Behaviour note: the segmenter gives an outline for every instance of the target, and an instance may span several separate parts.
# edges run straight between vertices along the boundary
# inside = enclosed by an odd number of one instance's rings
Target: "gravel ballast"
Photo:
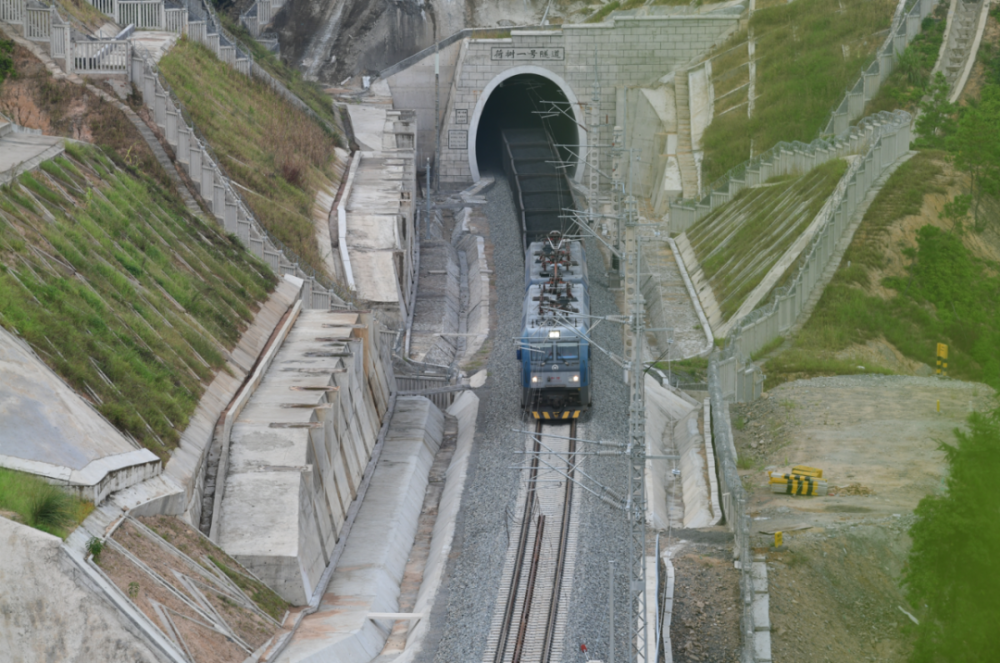
[[[515,341],[520,331],[524,272],[520,233],[509,188],[501,172],[487,196],[486,212],[490,223],[490,238],[494,245],[494,281],[498,326],[493,332],[493,348],[487,363],[489,378],[477,392],[481,400],[476,434],[446,577],[431,615],[431,632],[417,660],[426,663],[482,662],[510,534],[514,531],[519,469],[526,458],[514,452],[524,448],[525,436],[513,430],[533,427],[522,415]],[[585,491],[579,512],[580,534],[567,629],[567,660],[606,659],[608,651],[608,560],[616,559],[616,653],[620,661],[628,658],[627,558],[629,533],[623,514]],[[579,426],[580,435],[587,439],[624,442],[627,434],[627,390],[622,369],[596,348],[593,353],[593,408]],[[592,313],[596,316],[617,314],[613,293],[606,289],[605,267],[594,240],[587,241]],[[627,486],[627,466],[622,457],[588,457],[580,468],[592,478],[624,496]],[[592,333],[598,346],[621,352],[621,329],[619,323],[603,322]],[[580,653],[580,644],[586,645],[587,654]],[[590,488],[597,488],[590,480],[584,479]]]

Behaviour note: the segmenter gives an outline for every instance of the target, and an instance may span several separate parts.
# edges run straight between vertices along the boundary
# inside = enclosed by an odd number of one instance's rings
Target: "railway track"
[[[516,507],[519,518],[509,544],[500,588],[494,612],[484,663],[560,663],[563,659],[562,644],[564,640],[566,614],[559,608],[568,602],[572,582],[577,536],[574,515],[578,492],[573,490],[573,469],[575,465],[577,431],[576,420],[567,425],[549,426],[546,435],[539,420],[525,447],[532,462],[523,473]]]

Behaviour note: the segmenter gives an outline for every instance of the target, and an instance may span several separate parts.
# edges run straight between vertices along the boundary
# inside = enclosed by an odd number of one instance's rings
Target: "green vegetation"
[[[326,274],[317,244],[311,212],[316,192],[323,181],[336,181],[334,147],[338,139],[304,113],[289,104],[262,82],[248,78],[219,60],[200,44],[182,38],[160,62],[160,70],[198,129],[207,139],[228,175],[239,185],[246,201],[268,232],[317,274]]]
[[[343,146],[340,135],[342,125],[338,114],[334,108],[332,99],[317,83],[305,80],[299,70],[288,66],[273,53],[252,37],[243,25],[233,20],[224,13],[220,13],[219,17],[225,29],[238,40],[240,46],[251,54],[255,62],[275,78],[281,82],[319,116],[323,123],[323,127],[333,139],[334,143]]]
[[[12,56],[15,42],[11,40],[0,40],[0,86],[7,78],[15,75],[14,65]]]
[[[937,342],[949,344],[949,375],[1000,387],[1000,278],[1000,264],[979,260],[964,246],[961,235],[928,225],[918,230],[915,247],[904,248],[903,253],[910,261],[904,277],[885,278],[882,284],[871,283],[871,274],[888,267],[889,227],[896,221],[920,211],[925,194],[942,191],[939,184],[941,152],[922,152],[900,167],[887,182],[867,212],[831,283],[827,286],[816,309],[789,351],[767,361],[768,388],[799,375],[848,374],[862,372],[888,372],[883,369],[859,368],[850,361],[836,359],[835,353],[851,345],[883,337],[907,357],[925,363],[933,362]],[[893,290],[888,298],[869,294],[870,289],[881,284]]]
[[[96,537],[91,537],[86,544],[87,551],[93,558],[95,562],[99,563],[101,554],[104,548],[104,542]]]
[[[0,511],[14,512],[16,519],[26,525],[64,539],[72,529],[88,515],[93,508],[92,503],[86,502],[36,476],[3,468],[0,468]]]
[[[209,559],[265,612],[279,622],[283,619],[284,615],[290,605],[268,587],[259,581],[235,570],[213,556],[209,554]]]
[[[918,663],[941,661],[985,661],[995,658],[997,625],[1000,621],[1000,577],[995,573],[992,561],[1000,544],[996,505],[1000,503],[1000,484],[995,480],[1000,472],[1000,410],[988,415],[973,412],[968,419],[968,431],[955,430],[956,445],[941,444],[949,465],[946,494],[926,496],[914,512],[918,519],[909,531],[913,542],[905,572],[904,584],[909,602],[918,608],[921,623],[914,627],[916,639],[911,661]]]
[[[747,296],[763,279],[784,253],[813,220],[846,171],[847,162],[837,159],[822,164],[806,174],[795,178],[781,178],[768,186],[744,190],[731,201],[695,224],[687,233],[693,249],[719,303],[722,314],[727,319],[737,311]]]
[[[590,23],[595,23],[603,21],[611,12],[618,10],[629,10],[645,5],[645,0],[614,0],[604,5],[594,14],[587,18],[585,22]],[[687,2],[679,3],[672,0],[664,0],[660,2],[654,4],[687,4]]]
[[[751,148],[756,155],[783,140],[812,141],[827,124],[831,110],[842,100],[846,88],[854,84],[862,67],[868,63],[885,37],[879,31],[889,26],[896,3],[891,0],[797,0],[757,10],[749,21],[757,42],[757,74],[756,93],[759,99],[752,119],[737,110],[715,118],[704,134],[705,159],[703,166],[704,181],[710,183],[750,157]],[[746,31],[718,49],[720,53],[747,38]],[[726,72],[713,66],[716,75],[722,77]]]
[[[174,192],[114,161],[98,149],[69,142],[66,156],[43,163],[39,172],[22,174],[15,183],[0,189],[0,325],[27,340],[35,351],[80,394],[88,398],[111,423],[166,460],[178,441],[206,386],[225,364],[225,350],[232,348],[277,280],[267,267],[214,227],[190,216]]]
[[[596,12],[586,19],[585,23],[597,23],[602,21],[613,11],[619,9],[621,4],[619,0],[611,0],[613,1],[604,5]]]
[[[930,80],[930,73],[936,62],[943,39],[948,9],[948,3],[942,3],[937,5],[931,15],[924,18],[920,32],[900,56],[894,70],[882,85],[877,95],[870,101],[866,110],[866,114],[903,109],[915,112],[922,98],[928,91]]]

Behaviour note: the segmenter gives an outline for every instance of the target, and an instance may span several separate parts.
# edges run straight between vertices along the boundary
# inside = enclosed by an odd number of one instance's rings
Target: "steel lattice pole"
[[[625,285],[626,293],[630,301],[630,324],[626,338],[629,348],[630,386],[629,431],[627,458],[629,465],[629,491],[626,509],[630,530],[629,572],[630,632],[631,662],[642,663],[648,662],[645,563],[645,539],[646,533],[645,510],[645,414],[643,352],[645,338],[644,319],[644,304],[639,283],[641,254],[636,199],[630,195],[625,200],[625,255],[628,262]]]

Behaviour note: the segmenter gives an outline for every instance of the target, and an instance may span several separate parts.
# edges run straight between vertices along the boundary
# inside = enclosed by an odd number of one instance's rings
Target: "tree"
[[[1000,483],[995,478],[1000,475],[1000,410],[989,415],[974,412],[968,418],[968,431],[954,430],[957,445],[941,444],[949,465],[946,494],[925,497],[914,512],[918,518],[910,531],[913,542],[904,579],[908,599],[921,616],[911,661],[919,663],[944,661],[966,663],[996,660],[997,630],[1000,619],[1000,576],[995,569],[1000,547]]]
[[[955,166],[970,174],[970,190],[974,228],[977,232],[982,230],[981,208],[984,196],[997,197],[1000,193],[1000,86],[986,85],[983,89],[979,102],[972,102],[962,110],[955,132],[949,141],[951,150],[955,155]]]
[[[0,86],[8,77],[12,77],[15,75],[13,59],[12,56],[15,43],[11,40],[4,40],[0,39]]]
[[[938,149],[944,148],[948,137],[955,131],[955,106],[948,101],[949,86],[942,73],[938,72],[928,88],[928,98],[921,103],[921,113],[916,122],[916,128],[919,138],[913,142],[916,147]]]

